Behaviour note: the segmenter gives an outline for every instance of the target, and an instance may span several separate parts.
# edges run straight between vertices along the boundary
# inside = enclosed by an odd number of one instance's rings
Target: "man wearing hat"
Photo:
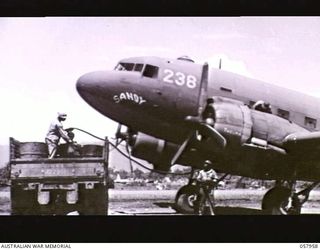
[[[263,112],[272,114],[271,106],[270,104],[265,102],[261,100],[257,101],[252,107],[252,109]]]
[[[211,167],[213,167],[211,161],[207,160],[206,160],[203,165],[203,169],[199,171],[198,175],[197,175],[196,179],[201,182],[216,182],[218,180],[218,176],[214,169]]]
[[[51,123],[45,139],[45,141],[48,146],[49,155],[49,159],[51,159],[55,156],[60,138],[62,137],[67,143],[72,143],[72,139],[70,139],[67,132],[63,128],[62,121],[66,121],[67,114],[65,113],[59,112],[56,119]]]
[[[218,182],[218,176],[217,174],[213,169],[212,161],[206,160],[203,165],[203,169],[199,171],[196,177],[196,179],[200,188],[195,203],[195,212],[200,215],[201,215],[205,214],[205,210],[204,210],[207,202],[211,203],[210,204],[209,208],[211,213],[209,214],[214,215],[213,207],[214,205],[212,198],[210,196],[211,191],[217,186]]]

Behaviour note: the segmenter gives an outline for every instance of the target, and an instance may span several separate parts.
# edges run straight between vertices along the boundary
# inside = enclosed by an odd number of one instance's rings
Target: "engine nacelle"
[[[275,115],[251,109],[242,102],[227,98],[219,97],[214,97],[214,128],[222,134],[227,140],[229,145],[241,145],[247,142],[251,142],[252,138],[257,138],[275,145],[282,146],[284,138],[291,133],[300,132],[305,132],[305,129],[287,120]]]
[[[228,145],[233,144],[241,144],[247,141],[251,135],[252,125],[251,113],[249,109],[241,102],[231,99],[219,97],[215,97],[214,100],[214,128],[222,134],[228,141]]]
[[[251,109],[242,102],[227,98],[219,97],[213,97],[214,101],[213,105],[214,111],[213,117],[214,121],[214,127],[227,141],[227,146],[232,150],[245,144],[250,146],[257,146],[263,148],[269,148],[284,154],[283,146],[284,140],[289,134],[306,131],[305,129],[289,121],[275,115]],[[181,146],[139,132],[132,136],[130,145],[132,149],[132,156],[145,160],[154,165],[155,169],[164,171],[168,171],[173,157]],[[210,142],[210,138],[204,136],[205,140],[194,141],[193,148],[181,157],[177,163],[183,165],[192,166],[196,166],[205,160],[205,158],[221,153],[221,149],[216,149]]]
[[[171,161],[178,149],[178,145],[170,143],[160,139],[141,133],[138,133],[132,137],[134,138],[131,143],[131,151],[133,156],[147,161],[152,164],[153,164],[155,169],[163,171],[169,171]]]

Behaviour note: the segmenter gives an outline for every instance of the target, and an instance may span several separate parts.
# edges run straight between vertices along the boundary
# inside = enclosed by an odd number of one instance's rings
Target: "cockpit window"
[[[143,64],[135,64],[134,69],[134,71],[138,71],[141,72],[143,68]]]
[[[115,70],[122,71],[131,71],[142,72],[143,68],[144,65],[142,64],[127,63],[121,62],[123,63],[119,63],[115,68]]]
[[[124,70],[127,71],[132,71],[134,66],[134,64],[132,63],[119,63],[115,68],[115,70],[124,71]]]
[[[157,78],[158,76],[158,74],[159,68],[155,66],[151,65],[149,65],[147,64],[144,70],[143,75],[143,76],[153,78]]]
[[[135,63],[137,64],[132,63],[120,62],[115,68],[115,70],[120,71],[129,71],[142,72],[143,76],[153,78],[157,78],[159,69],[158,67],[151,65],[148,64],[146,65],[139,63]]]

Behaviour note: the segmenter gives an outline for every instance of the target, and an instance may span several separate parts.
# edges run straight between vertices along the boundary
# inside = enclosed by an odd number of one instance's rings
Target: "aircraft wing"
[[[283,145],[286,149],[288,153],[300,155],[302,154],[306,157],[311,156],[317,156],[317,158],[320,158],[320,131],[316,131],[318,132],[304,132],[294,133],[289,135],[285,138],[283,142],[284,143]]]

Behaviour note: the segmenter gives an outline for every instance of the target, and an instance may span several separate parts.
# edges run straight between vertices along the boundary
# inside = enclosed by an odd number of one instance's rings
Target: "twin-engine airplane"
[[[310,191],[320,182],[320,131],[318,132],[320,125],[320,101],[313,97],[218,69],[209,68],[207,64],[197,64],[187,56],[176,59],[168,59],[156,57],[136,57],[121,60],[113,70],[93,72],[81,76],[77,82],[77,90],[85,101],[102,114],[130,128],[128,135],[132,155],[152,163],[155,169],[166,171],[174,164],[186,165],[196,169],[202,169],[205,162],[211,161],[213,169],[219,172],[266,180],[275,180],[275,186],[266,193],[262,202],[262,208],[269,213],[276,214],[299,214],[303,204],[308,198]],[[195,191],[191,185],[186,185],[177,193],[176,202],[182,197],[183,202],[179,205],[182,211],[188,211],[192,208],[187,199]],[[310,182],[308,187],[298,192],[294,186],[298,180]]]

